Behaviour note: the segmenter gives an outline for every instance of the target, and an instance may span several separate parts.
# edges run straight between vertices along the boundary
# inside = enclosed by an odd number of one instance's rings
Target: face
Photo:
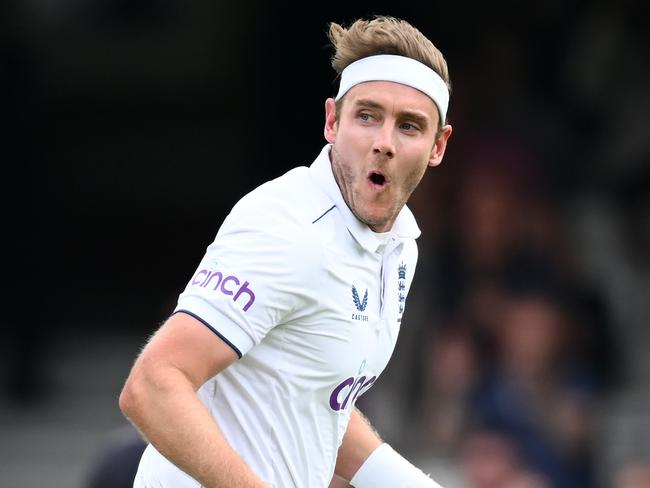
[[[428,96],[414,88],[393,82],[372,81],[355,85],[344,97],[342,106],[337,118],[335,103],[333,99],[326,100],[325,139],[333,145],[330,156],[334,174],[345,201],[355,216],[376,232],[385,232],[390,230],[397,216],[429,166],[437,166],[442,160],[448,139],[452,130],[451,126],[444,126],[441,134],[436,138],[439,117],[436,105]]]

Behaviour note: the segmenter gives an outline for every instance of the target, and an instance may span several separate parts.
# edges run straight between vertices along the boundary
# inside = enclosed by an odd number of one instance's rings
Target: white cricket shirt
[[[326,145],[311,167],[298,167],[264,184],[242,198],[227,217],[178,301],[175,313],[187,313],[198,319],[235,350],[241,358],[202,386],[198,393],[231,445],[261,478],[276,488],[326,488],[333,475],[337,452],[357,398],[371,387],[385,367],[393,351],[417,259],[416,239],[420,233],[410,209],[404,206],[389,234],[376,234],[354,216],[345,203],[333,176],[329,156],[330,145]],[[143,455],[135,486],[193,487],[200,486],[149,446]]]

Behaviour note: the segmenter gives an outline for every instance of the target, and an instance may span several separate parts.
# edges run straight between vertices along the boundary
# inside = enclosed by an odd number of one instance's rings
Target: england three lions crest
[[[406,279],[407,267],[402,261],[398,267],[398,285],[397,289],[398,299],[398,314],[397,323],[401,322],[402,315],[404,311],[406,294]]]

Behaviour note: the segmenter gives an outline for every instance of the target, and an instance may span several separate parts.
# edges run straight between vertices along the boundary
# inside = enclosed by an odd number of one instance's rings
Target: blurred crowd
[[[434,261],[435,269],[428,274],[432,319],[426,321],[414,351],[414,369],[420,372],[409,397],[413,415],[405,416],[408,443],[415,451],[460,462],[470,487],[594,487],[594,416],[599,400],[620,378],[620,356],[605,297],[580,276],[562,224],[529,155],[515,147],[520,144],[504,139],[471,145],[479,156],[466,159],[456,187],[451,192],[448,220],[440,230]]]

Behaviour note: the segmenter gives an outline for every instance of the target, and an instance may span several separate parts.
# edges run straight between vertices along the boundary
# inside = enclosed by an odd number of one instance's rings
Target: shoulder
[[[297,231],[308,226],[322,213],[321,209],[327,206],[329,200],[314,183],[308,167],[297,167],[276,178],[261,185],[240,199],[233,207],[227,219],[231,221],[235,219],[249,226],[253,225],[260,229],[271,228],[283,231]]]
[[[297,167],[277,178],[261,185],[240,199],[234,206],[219,229],[214,245],[228,247],[232,251],[236,248],[236,253],[263,252],[267,256],[304,264],[309,261],[317,262],[322,251],[323,240],[318,227],[312,224],[332,203],[314,183],[308,167]]]

